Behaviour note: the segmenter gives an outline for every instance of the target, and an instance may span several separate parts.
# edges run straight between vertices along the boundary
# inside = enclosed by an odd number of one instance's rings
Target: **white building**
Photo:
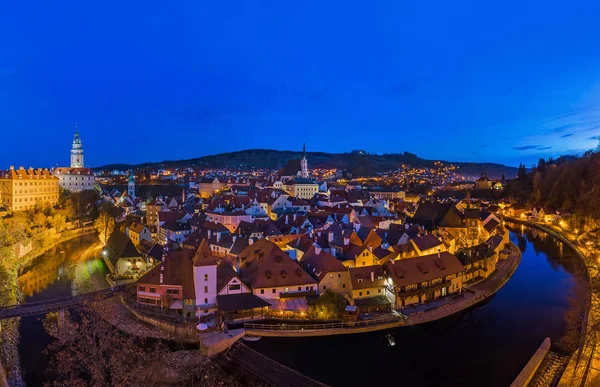
[[[72,145],[71,154],[71,163],[69,168],[65,167],[59,167],[54,170],[53,173],[59,180],[59,186],[69,191],[76,192],[94,189],[94,175],[91,169],[84,167],[84,156],[82,144],[78,131],[78,129],[76,129]]]
[[[204,316],[216,312],[217,308],[217,261],[211,252],[207,241],[203,239],[193,259],[194,271],[194,284],[196,299],[196,313],[197,317]]]

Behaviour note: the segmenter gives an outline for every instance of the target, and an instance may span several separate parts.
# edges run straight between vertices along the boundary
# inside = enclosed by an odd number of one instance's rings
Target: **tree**
[[[310,305],[310,313],[313,317],[321,319],[330,320],[339,318],[343,312],[346,305],[346,301],[343,296],[336,293],[330,289],[328,289],[322,294],[321,294],[314,304]]]
[[[66,216],[61,213],[57,213],[52,219],[52,224],[56,231],[58,233],[62,232],[65,229],[66,225]]]
[[[518,170],[517,177],[518,181],[522,183],[524,183],[527,179],[527,172],[524,164],[522,163],[520,163]]]
[[[116,223],[114,217],[110,213],[106,212],[101,212],[97,219],[94,221],[94,226],[98,233],[100,239],[103,244],[106,244],[108,240],[112,234],[115,228]]]
[[[159,384],[156,380],[156,372],[162,366],[163,354],[168,352],[166,346],[159,342],[152,344],[142,339],[136,339],[123,333],[88,309],[82,312],[80,322],[68,320],[59,335],[59,339],[51,344],[46,351],[50,356],[53,386],[110,386],[115,385],[126,386],[154,386]]]
[[[174,385],[171,380],[174,376],[185,383],[190,382],[195,386],[239,386],[241,383],[210,360],[199,356],[198,351],[171,352],[163,342],[127,335],[105,320],[92,308],[85,308],[76,319],[66,319],[63,327],[58,333],[58,339],[48,346],[45,353],[51,358],[49,371],[50,386],[153,386]]]

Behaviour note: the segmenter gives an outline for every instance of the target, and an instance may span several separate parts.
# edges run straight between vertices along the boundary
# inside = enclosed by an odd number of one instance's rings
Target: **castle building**
[[[0,171],[0,199],[1,205],[12,211],[22,211],[32,208],[37,204],[44,204],[48,203],[54,205],[58,203],[59,195],[59,180],[47,169],[34,169],[32,168],[26,169],[22,167],[16,170],[12,165],[8,171]]]
[[[58,178],[60,187],[73,192],[77,192],[85,190],[94,190],[94,175],[91,169],[84,167],[84,154],[82,144],[77,126],[72,145],[70,163],[70,167],[58,167],[53,171],[54,175]]]
[[[84,157],[82,144],[78,130],[76,125],[76,130],[73,141],[72,146],[71,153],[71,157],[70,168],[84,168]]]

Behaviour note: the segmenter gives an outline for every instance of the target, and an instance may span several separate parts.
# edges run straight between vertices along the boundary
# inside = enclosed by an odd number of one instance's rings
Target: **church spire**
[[[306,151],[306,147],[304,142],[303,147],[303,155],[301,160],[300,161],[301,168],[300,175],[301,177],[306,179],[309,178],[308,165],[307,166]]]

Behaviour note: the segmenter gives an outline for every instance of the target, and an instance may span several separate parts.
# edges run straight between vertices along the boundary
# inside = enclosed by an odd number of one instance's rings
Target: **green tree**
[[[110,213],[106,212],[101,212],[97,219],[94,221],[94,226],[98,233],[100,239],[103,244],[107,244],[106,243],[112,234],[115,228],[115,219]]]
[[[320,295],[314,303],[310,305],[310,309],[309,311],[312,317],[327,320],[331,320],[340,318],[346,306],[346,299],[341,295],[336,293],[330,289],[326,289],[324,293]]]
[[[52,219],[52,225],[55,229],[57,233],[61,232],[65,229],[66,225],[66,219],[65,215],[61,213],[57,213]]]

